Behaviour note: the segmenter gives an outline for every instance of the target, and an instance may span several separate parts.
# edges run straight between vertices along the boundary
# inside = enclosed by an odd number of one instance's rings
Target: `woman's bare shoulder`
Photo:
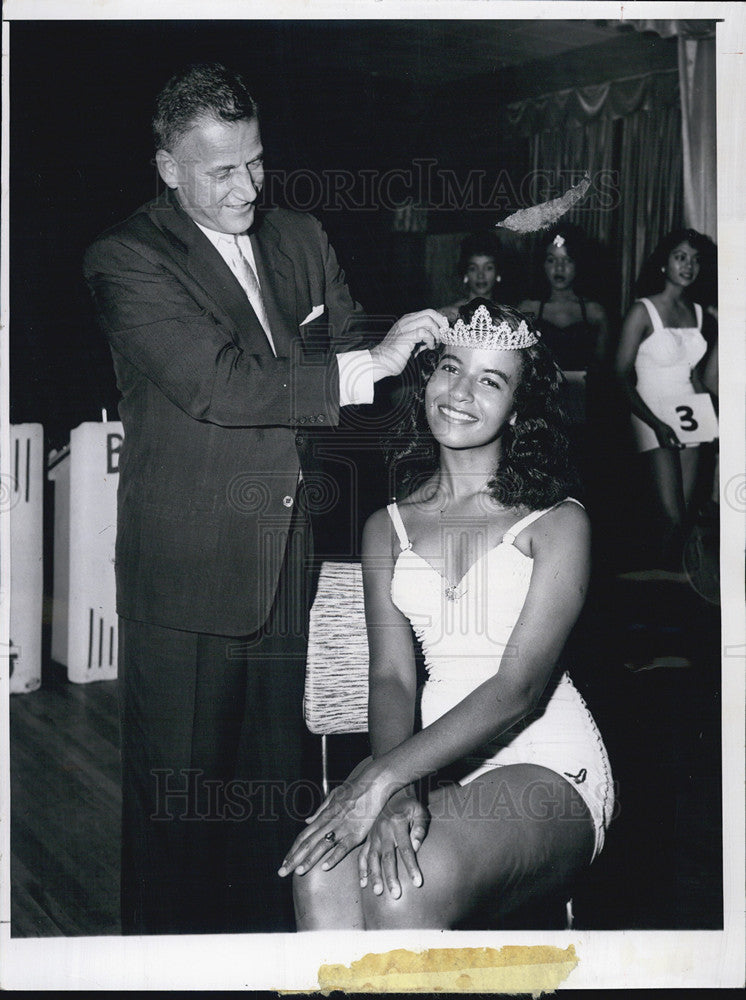
[[[365,550],[370,546],[374,546],[382,541],[390,539],[392,528],[392,521],[388,510],[385,506],[373,512],[367,519],[363,528],[362,539],[363,550]]]
[[[629,307],[627,314],[627,317],[633,316],[649,318],[649,311],[642,297],[634,300]],[[652,297],[649,296],[645,297],[648,302],[654,303]]]
[[[536,521],[537,536],[543,537],[548,541],[555,543],[559,541],[563,543],[572,542],[588,537],[590,533],[590,520],[587,512],[581,504],[568,498],[547,512]]]
[[[652,331],[652,323],[646,304],[639,299],[631,304],[625,317],[623,328],[632,329],[644,333]]]

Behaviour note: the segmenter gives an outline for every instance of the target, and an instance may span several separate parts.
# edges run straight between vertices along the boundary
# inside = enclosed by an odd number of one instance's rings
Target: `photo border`
[[[745,132],[744,5],[740,3],[564,3],[506,3],[499,0],[361,0],[354,3],[308,3],[288,0],[270,6],[253,0],[223,0],[208,19],[445,19],[610,18],[683,17],[717,19],[718,211],[720,366],[720,421],[724,431],[720,451],[721,502],[723,819],[723,877],[724,931],[715,931],[353,932],[148,938],[61,938],[19,939],[10,937],[8,719],[7,656],[0,667],[0,735],[2,812],[0,818],[0,986],[5,989],[235,989],[312,992],[317,990],[320,965],[349,964],[368,954],[400,949],[454,948],[454,968],[464,971],[457,954],[464,948],[500,948],[506,945],[574,946],[579,963],[563,985],[568,988],[669,988],[736,987],[744,985],[744,662],[746,655],[743,576],[746,535],[744,530],[746,445],[744,411],[746,320],[746,225],[743,141]],[[5,463],[9,448],[8,297],[9,283],[8,236],[10,136],[8,70],[13,20],[203,20],[205,5],[188,2],[151,4],[78,0],[9,0],[4,7],[3,40],[2,222],[0,295],[2,303],[0,462]],[[0,624],[4,641],[9,633],[9,559],[0,559]],[[0,552],[9,552],[8,517],[0,518]]]

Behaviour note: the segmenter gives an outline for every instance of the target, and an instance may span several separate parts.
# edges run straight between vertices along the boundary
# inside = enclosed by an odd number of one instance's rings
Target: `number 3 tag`
[[[712,441],[718,437],[719,432],[717,419],[710,395],[706,392],[684,397],[680,403],[674,403],[667,405],[670,417],[667,421],[684,444],[694,444]]]

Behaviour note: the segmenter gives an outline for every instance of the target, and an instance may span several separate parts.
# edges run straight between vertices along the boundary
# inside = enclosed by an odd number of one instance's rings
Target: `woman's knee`
[[[319,907],[323,907],[323,902],[328,892],[328,888],[321,882],[315,869],[311,869],[307,874],[300,876],[293,873],[292,880],[292,888],[297,920],[299,924],[306,925],[309,921],[313,921],[314,915]]]
[[[299,930],[357,928],[361,928],[360,905],[360,890],[356,880],[352,878],[347,867],[341,865],[326,871],[316,866],[303,875],[293,874],[293,894],[297,926]]]
[[[683,491],[676,488],[672,488],[671,484],[659,481],[656,485],[659,514],[670,528],[677,529],[683,523],[685,512],[685,505]]]
[[[433,845],[431,838],[426,838],[418,858],[424,881],[417,887],[405,871],[400,870],[399,878],[402,893],[397,899],[385,888],[381,895],[376,895],[370,886],[363,890],[361,899],[366,928],[371,929],[419,928],[448,929],[457,922],[465,908],[469,907],[473,889],[469,883],[468,858],[452,853],[446,864],[439,851],[432,851]]]
[[[418,887],[403,881],[401,896],[396,898],[386,889],[379,895],[375,895],[370,887],[362,891],[362,907],[366,929],[449,929],[453,921],[450,912],[453,900],[452,896],[424,885]]]
[[[677,527],[684,518],[685,506],[681,472],[678,453],[670,452],[665,452],[651,463],[650,473],[660,515],[673,527]]]

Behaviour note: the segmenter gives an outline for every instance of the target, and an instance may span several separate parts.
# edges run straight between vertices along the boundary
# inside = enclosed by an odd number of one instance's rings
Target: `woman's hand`
[[[316,812],[306,820],[307,828],[297,837],[278,872],[283,877],[293,872],[302,875],[323,859],[322,869],[332,868],[363,841],[388,800],[397,789],[392,787],[375,761],[368,761],[330,793]]]
[[[671,426],[662,421],[657,424],[653,428],[659,443],[660,447],[670,449],[682,449],[684,446]]]
[[[381,895],[385,886],[394,898],[400,898],[401,892],[397,855],[415,886],[421,886],[423,881],[416,854],[427,834],[430,820],[429,813],[413,793],[403,789],[390,798],[373,825],[369,834],[358,855],[360,884],[364,889],[370,881],[374,894]]]

